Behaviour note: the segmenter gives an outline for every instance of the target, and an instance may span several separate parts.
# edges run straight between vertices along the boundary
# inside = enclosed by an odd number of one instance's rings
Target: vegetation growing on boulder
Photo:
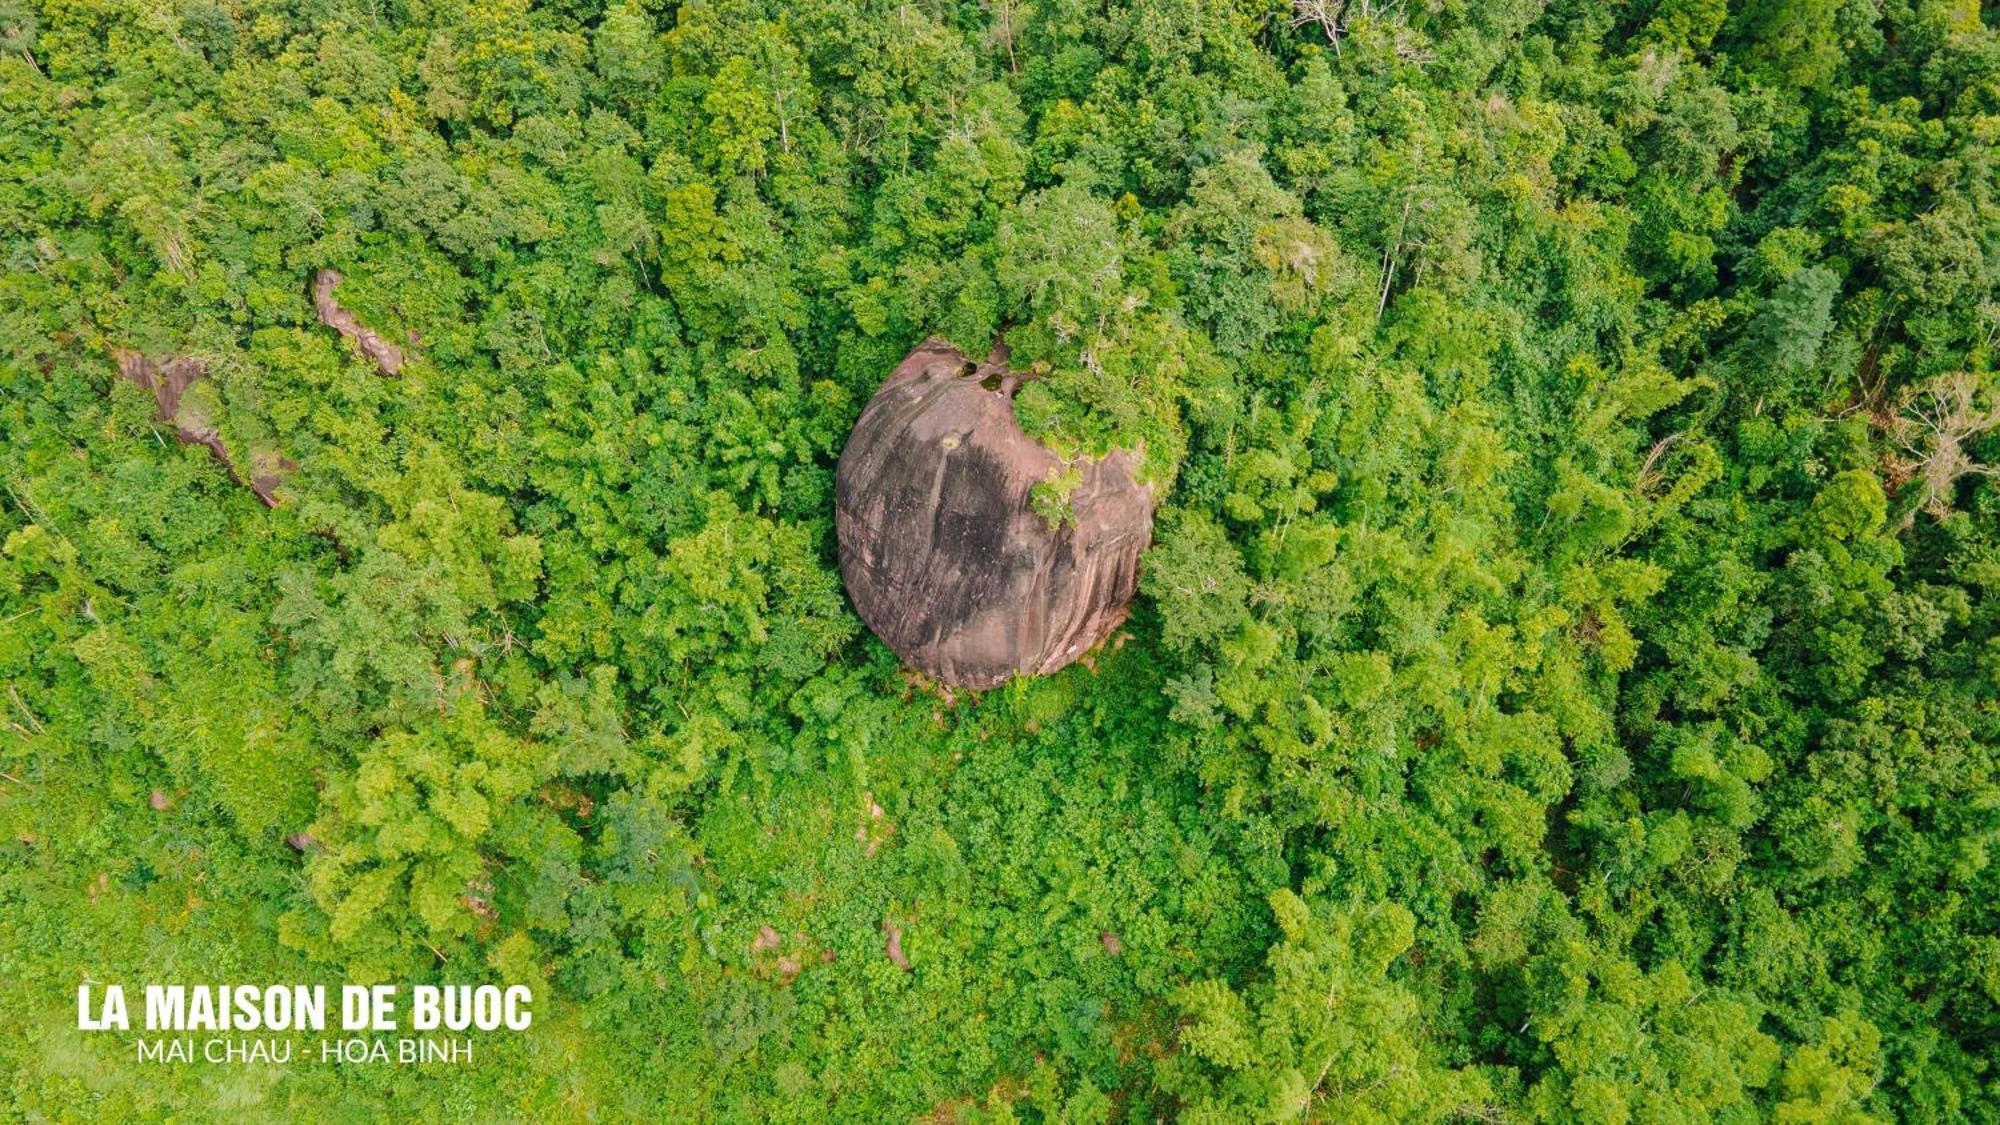
[[[1053,673],[1098,644],[1126,618],[1142,551],[1151,543],[1153,491],[1134,480],[1134,459],[1122,450],[1068,464],[1022,431],[1011,403],[1022,379],[1007,368],[1004,347],[979,365],[942,340],[930,340],[913,351],[885,381],[859,417],[839,459],[835,498],[841,569],[854,607],[875,633],[922,673],[947,685],[985,688],[1017,676]],[[1061,485],[1052,505],[1046,489]]]

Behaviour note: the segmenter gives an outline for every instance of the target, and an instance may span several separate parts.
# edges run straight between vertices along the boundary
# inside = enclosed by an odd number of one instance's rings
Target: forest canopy
[[[0,994],[0,1115],[21,1119],[358,1119],[381,1107],[432,1120],[1994,1121],[2000,1103],[2000,21],[1974,0],[897,0],[310,0],[0,0]],[[1063,459],[1132,450],[1159,506],[1129,622],[1082,662],[981,693],[945,693],[906,671],[843,598],[833,529],[835,461],[863,406],[904,354],[933,334],[972,356],[1010,345],[1022,425]],[[140,1064],[126,1039],[77,1032],[78,984],[147,981],[528,984],[536,1023],[460,1068]]]

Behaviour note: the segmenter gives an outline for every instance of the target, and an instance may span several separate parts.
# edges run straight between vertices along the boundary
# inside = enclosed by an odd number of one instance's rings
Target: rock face
[[[195,404],[183,401],[190,386],[207,377],[207,367],[201,359],[187,356],[170,357],[159,364],[135,351],[121,350],[114,354],[121,377],[154,395],[156,421],[172,424],[180,442],[207,447],[233,479],[251,489],[262,503],[275,509],[279,503],[276,492],[286,474],[296,470],[298,465],[272,450],[251,450],[247,478],[225,448],[216,425]]]
[[[401,350],[373,330],[362,325],[353,313],[339,305],[333,297],[333,289],[344,279],[337,271],[324,267],[315,274],[312,291],[316,313],[322,324],[335,330],[350,341],[361,356],[375,365],[383,376],[397,376],[405,361]]]
[[[991,687],[1019,674],[1045,674],[1063,667],[1095,645],[1123,621],[1136,586],[1138,557],[1151,541],[1152,490],[1135,482],[1133,460],[1124,452],[1072,464],[1082,481],[1068,496],[1075,523],[1054,527],[1029,505],[1032,486],[1065,467],[1057,455],[1021,431],[1011,401],[1021,377],[1007,371],[1003,348],[979,365],[942,340],[932,338],[907,356],[867,405],[842,451],[836,484],[836,518],[841,570],[851,600],[867,625],[911,666],[945,684],[975,688]]]

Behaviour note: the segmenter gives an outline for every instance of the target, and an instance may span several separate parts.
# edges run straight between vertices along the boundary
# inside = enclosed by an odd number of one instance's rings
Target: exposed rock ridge
[[[285,474],[299,468],[295,463],[272,450],[252,450],[247,479],[225,447],[215,424],[195,403],[183,401],[190,386],[208,377],[205,362],[197,357],[175,356],[158,363],[134,351],[121,349],[113,354],[121,377],[153,395],[156,421],[172,424],[179,441],[208,448],[233,479],[249,488],[268,507],[278,507],[276,492]]]
[[[387,376],[398,376],[405,361],[402,351],[378,333],[361,324],[353,313],[339,305],[333,298],[333,290],[342,280],[342,275],[329,267],[316,272],[313,284],[313,299],[318,318],[323,325],[333,328],[350,341],[364,358],[373,363],[381,374]]]

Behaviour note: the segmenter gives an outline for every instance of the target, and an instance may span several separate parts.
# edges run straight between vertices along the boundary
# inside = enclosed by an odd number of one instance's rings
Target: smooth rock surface
[[[1154,497],[1134,476],[1134,460],[1124,451],[1072,463],[1083,479],[1069,497],[1075,523],[1054,528],[1030,506],[1030,489],[1064,467],[1057,455],[1021,431],[1011,400],[1021,378],[1007,370],[1004,348],[980,365],[935,337],[909,354],[868,403],[842,451],[836,484],[836,518],[841,570],[850,598],[867,625],[911,666],[944,684],[985,689],[1016,676],[1054,672],[1095,646],[1123,621],[1136,586],[1139,555],[1150,543]]]

